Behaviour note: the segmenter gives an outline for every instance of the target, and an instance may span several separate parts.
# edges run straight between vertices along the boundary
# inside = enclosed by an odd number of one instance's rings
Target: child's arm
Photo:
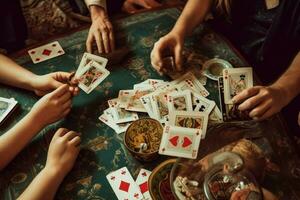
[[[51,93],[47,94],[36,103],[28,114],[19,122],[12,128],[0,137],[0,171],[22,150],[29,142],[41,129],[48,124],[52,123],[59,120],[64,117],[68,114],[71,108],[71,100],[72,96],[68,89],[68,85],[63,85]]]
[[[34,91],[37,95],[41,96],[53,91],[65,83],[67,83],[70,76],[70,72],[56,72],[44,75],[37,75],[33,73],[22,67],[9,58],[1,54],[0,55],[0,82],[9,85],[32,91]],[[78,88],[70,86],[70,90],[75,96],[78,92]],[[77,79],[73,83],[75,86],[77,83]]]
[[[59,186],[66,175],[70,171],[73,166],[79,152],[80,136],[76,133],[62,128],[57,131],[53,137],[49,147],[47,160],[45,168],[39,173],[27,188],[21,195],[18,199],[21,200],[50,200],[54,199],[55,194]]]

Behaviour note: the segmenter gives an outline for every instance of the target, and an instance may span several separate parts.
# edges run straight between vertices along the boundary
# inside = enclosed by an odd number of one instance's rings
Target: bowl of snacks
[[[150,118],[143,118],[136,121],[135,121],[129,126],[124,135],[124,142],[126,147],[129,151],[135,158],[139,160],[148,162],[151,161],[157,157],[158,157],[158,152],[163,132],[163,128],[161,124],[157,120]]]
[[[233,68],[231,64],[225,60],[217,58],[214,58],[207,61],[203,64],[204,71],[204,75],[209,78],[213,80],[214,80],[218,81],[218,77],[223,75],[223,69],[232,68]]]

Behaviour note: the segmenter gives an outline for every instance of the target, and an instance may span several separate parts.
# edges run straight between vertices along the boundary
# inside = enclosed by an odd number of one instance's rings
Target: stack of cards
[[[245,89],[253,87],[253,75],[252,68],[250,67],[245,67],[243,68],[236,68],[224,69],[223,72],[223,77],[219,77],[218,83],[219,85],[219,90],[220,104],[223,117],[224,121],[237,121],[250,120],[248,113],[239,111],[238,108],[239,105],[235,104],[233,104],[232,99],[235,96]]]
[[[107,175],[106,177],[109,183],[117,197],[120,200],[128,199],[129,200],[151,200],[151,197],[148,188],[148,180],[151,173],[151,172],[145,169],[141,169],[137,178],[135,182],[129,171],[126,167],[124,167],[120,169],[112,172]]]
[[[1,125],[6,118],[7,120],[7,118],[11,112],[15,109],[18,102],[13,98],[8,99],[6,98],[0,97],[0,123]]]
[[[79,81],[78,87],[88,94],[96,88],[110,73],[106,68],[107,60],[108,59],[88,53],[84,53],[79,66],[75,74],[75,76]]]

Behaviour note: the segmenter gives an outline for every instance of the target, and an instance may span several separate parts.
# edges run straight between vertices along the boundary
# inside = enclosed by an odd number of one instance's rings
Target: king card
[[[159,150],[159,154],[172,156],[179,157],[194,159],[197,157],[199,147],[201,138],[201,130],[197,129],[192,129],[186,128],[167,125],[166,125],[164,129],[162,138]]]
[[[223,70],[224,86],[224,98],[225,104],[233,104],[232,99],[235,96],[244,90],[248,88],[254,87],[253,86],[253,75],[252,68],[250,67],[246,67],[244,68],[233,68],[225,69]]]
[[[143,196],[139,189],[139,188],[133,179],[126,166],[116,171],[109,173],[106,177],[109,183],[112,188],[118,199],[119,200],[139,200],[143,199]]]
[[[96,62],[92,61],[90,62],[89,63],[87,67],[85,67],[82,71],[81,70],[77,76],[79,81],[79,82],[78,86],[85,92],[88,94],[98,86],[110,73],[110,72]]]
[[[106,58],[92,54],[85,52],[82,57],[81,61],[77,70],[75,76],[79,76],[78,75],[83,69],[84,71],[84,68],[88,67],[89,62],[92,61],[97,62],[101,67],[105,68],[107,64],[108,60]]]

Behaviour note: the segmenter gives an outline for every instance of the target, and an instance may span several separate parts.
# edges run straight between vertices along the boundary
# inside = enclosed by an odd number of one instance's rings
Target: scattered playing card
[[[107,179],[114,192],[119,200],[139,200],[143,199],[143,196],[139,188],[133,179],[130,173],[127,168],[128,167],[124,167],[120,169],[110,173],[106,176]]]
[[[17,101],[13,98],[8,99],[6,98],[0,97],[0,124],[2,123],[13,110],[16,106],[17,105]]]
[[[32,49],[28,51],[28,53],[30,56],[34,64],[35,62],[35,64],[49,59],[62,55],[65,53],[64,51],[58,42],[59,41],[55,41],[48,44]]]
[[[113,129],[114,129],[114,131],[118,134],[122,133],[126,131],[130,124],[131,123],[128,123],[116,124],[113,119],[112,113],[109,107],[108,109],[104,110],[104,112],[99,118],[100,122],[101,121]]]
[[[170,93],[167,95],[168,101],[168,105],[169,113],[172,111],[191,111],[193,110],[192,106],[191,91],[189,90],[185,90],[183,91],[178,91]]]
[[[175,126],[188,128],[195,129],[200,129],[202,133],[201,136],[202,139],[204,139],[206,135],[206,133],[208,122],[208,114],[204,112],[186,111],[171,111],[169,115],[169,125]]]
[[[201,130],[197,129],[194,129],[179,127],[167,125],[164,129],[162,139],[159,150],[159,154],[180,157],[195,159],[197,156],[201,138]]]
[[[131,112],[127,111],[124,109],[119,107],[119,99],[115,98],[117,99],[112,99],[108,101],[108,104],[111,109],[114,121],[117,124],[129,122],[134,121],[138,119],[138,116],[136,112]]]
[[[98,64],[97,62],[92,61],[88,63],[88,66],[78,73],[77,77],[79,81],[79,87],[88,94],[98,86],[110,73],[110,72],[103,67]]]
[[[140,189],[140,190],[144,197],[144,200],[152,200],[149,190],[148,185],[148,181],[150,174],[151,176],[151,171],[149,171],[145,169],[141,169],[137,177],[136,182],[136,183]]]
[[[215,106],[215,102],[208,99],[197,93],[193,92],[192,94],[193,106],[193,110],[196,111],[200,112],[204,112],[208,114],[210,114],[213,109]]]
[[[253,87],[253,75],[252,68],[250,67],[246,67],[244,68],[233,68],[225,69],[223,70],[224,86],[224,96],[225,104],[233,104],[232,99],[235,96],[241,92],[245,89],[252,87]]]

